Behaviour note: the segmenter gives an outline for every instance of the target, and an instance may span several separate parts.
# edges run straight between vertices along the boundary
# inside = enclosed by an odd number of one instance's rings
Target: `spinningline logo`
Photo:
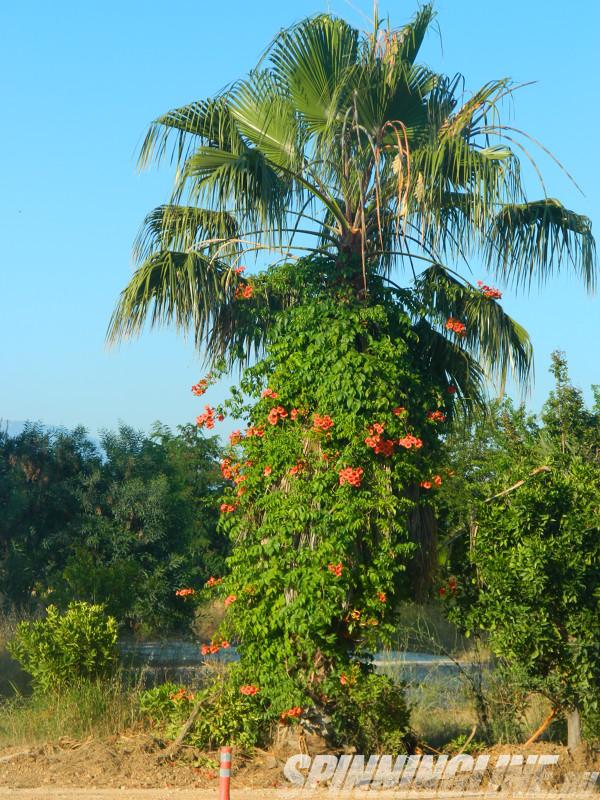
[[[351,792],[356,789],[386,792],[386,797],[453,796],[477,797],[496,796],[499,792],[506,796],[568,798],[600,795],[599,772],[568,773],[563,774],[558,770],[559,754],[545,754],[528,756],[503,754],[494,758],[489,755],[474,756],[463,754],[455,756],[403,755],[320,755],[312,757],[303,753],[289,757],[284,767],[284,774],[289,782],[309,793],[325,789],[332,793]]]

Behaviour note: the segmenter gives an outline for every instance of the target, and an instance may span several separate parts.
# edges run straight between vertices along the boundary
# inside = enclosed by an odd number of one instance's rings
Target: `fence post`
[[[231,771],[232,749],[231,747],[222,747],[220,751],[219,791],[219,800],[230,800],[230,785]]]

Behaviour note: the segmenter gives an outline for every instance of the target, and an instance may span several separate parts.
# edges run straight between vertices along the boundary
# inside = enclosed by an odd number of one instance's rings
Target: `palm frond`
[[[504,312],[501,305],[481,292],[459,280],[440,264],[436,264],[423,271],[418,284],[418,288],[425,306],[431,310],[433,320],[442,327],[450,316],[466,324],[466,336],[461,340],[465,348],[478,360],[488,375],[498,377],[503,392],[508,374],[512,374],[521,385],[526,386],[530,378],[533,361],[532,345],[525,329]]]
[[[460,108],[451,114],[442,128],[442,136],[468,136],[471,131],[491,114],[498,111],[497,104],[500,98],[503,97],[511,83],[508,78],[489,81],[477,90]]]
[[[114,343],[139,334],[147,321],[151,326],[174,324],[178,329],[192,332],[196,342],[199,346],[209,330],[214,313],[224,294],[224,278],[230,274],[225,266],[211,261],[201,254],[190,252],[163,251],[152,254],[138,267],[129,283],[123,291],[111,318],[107,334],[108,343]]]
[[[292,173],[301,172],[304,164],[304,135],[300,121],[290,100],[282,91],[268,71],[252,72],[249,78],[236,84],[230,95],[230,110],[240,133],[265,155],[269,162]]]
[[[409,197],[409,216],[416,228],[421,230],[423,241],[433,248],[438,248],[443,241],[446,233],[445,225],[454,218],[448,214],[448,198],[460,198],[460,207],[468,213],[469,226],[464,226],[460,219],[458,228],[453,231],[454,237],[460,237],[462,247],[465,251],[482,240],[490,216],[498,206],[518,193],[520,184],[517,163],[504,152],[483,151],[474,147],[460,135],[431,142],[411,152],[411,169],[413,176],[413,189]]]
[[[235,239],[238,235],[238,226],[235,217],[227,212],[201,208],[194,206],[164,205],[156,208],[146,217],[134,244],[134,259],[138,262],[145,260],[153,253],[161,251],[171,251],[188,252],[200,243],[212,242],[219,243],[224,239]]]
[[[242,224],[242,219],[254,227],[259,225],[275,234],[284,227],[287,210],[294,199],[292,182],[289,177],[278,172],[260,149],[247,147],[242,153],[236,154],[212,147],[201,146],[188,158],[182,170],[176,191],[176,196],[187,191],[190,201],[196,204],[217,209],[232,209]]]
[[[410,64],[414,63],[427,32],[435,16],[433,5],[428,3],[423,6],[417,13],[413,21],[401,28],[397,35],[397,57],[402,61]]]
[[[421,317],[414,327],[418,337],[416,348],[420,361],[436,383],[441,386],[454,386],[457,390],[457,398],[466,414],[471,408],[484,406],[486,398],[485,383],[485,374],[477,360],[468,352],[446,337],[435,328],[425,317]]]
[[[269,54],[274,76],[282,85],[305,122],[309,131],[318,134],[324,133],[348,106],[349,79],[357,62],[359,37],[358,31],[342,20],[325,15],[320,15],[303,21],[281,33],[275,41]]]
[[[160,162],[166,155],[169,141],[174,137],[175,141],[171,150],[170,158],[179,166],[199,144],[215,147],[234,153],[244,152],[245,146],[232,115],[227,95],[222,95],[216,98],[211,98],[174,109],[159,117],[151,124],[141,147],[138,162],[139,168],[145,168],[153,161]]]
[[[492,221],[486,237],[486,258],[491,270],[517,287],[530,287],[535,280],[542,285],[556,272],[568,264],[583,281],[588,290],[594,290],[597,277],[596,249],[589,218],[566,209],[558,200],[548,198],[543,200],[519,204],[505,205]]]

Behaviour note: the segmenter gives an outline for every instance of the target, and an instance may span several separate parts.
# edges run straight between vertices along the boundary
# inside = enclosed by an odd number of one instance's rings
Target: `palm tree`
[[[457,262],[467,267],[473,258],[504,283],[522,289],[544,281],[560,268],[572,268],[590,290],[595,282],[595,246],[590,222],[545,194],[541,200],[528,201],[521,178],[519,154],[529,159],[528,135],[501,121],[501,104],[517,88],[507,79],[491,81],[466,98],[461,76],[450,78],[415,63],[420,47],[433,18],[432,6],[426,4],[408,25],[394,30],[375,20],[374,32],[366,34],[327,14],[309,18],[277,35],[251,74],[213,97],[170,111],[152,123],[140,152],[141,168],[170,156],[177,168],[171,201],[148,214],[134,248],[138,265],[113,314],[107,338],[112,342],[139,332],[145,323],[173,323],[192,332],[210,360],[244,361],[263,346],[268,326],[258,324],[236,297],[241,262],[264,251],[271,260],[290,261],[308,254],[322,254],[368,303],[370,279],[375,276],[393,286],[408,276],[414,301],[410,307],[424,356],[441,380],[454,382],[463,396],[480,397],[484,374],[504,380],[510,371],[524,386],[531,371],[532,351],[527,332],[487,293],[480,291],[457,271]],[[257,314],[294,300],[264,292],[251,299]],[[454,332],[445,326],[449,318],[461,321],[467,330]]]

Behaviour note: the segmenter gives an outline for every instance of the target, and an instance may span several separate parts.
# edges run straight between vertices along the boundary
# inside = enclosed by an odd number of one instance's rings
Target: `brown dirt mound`
[[[87,790],[104,789],[207,789],[217,794],[218,778],[218,753],[204,753],[193,747],[184,747],[175,761],[158,758],[164,751],[165,743],[147,733],[78,741],[63,739],[56,743],[31,748],[13,747],[0,750],[0,789],[16,790],[39,787],[56,788],[81,787]],[[296,741],[280,741],[271,752],[257,751],[252,759],[234,752],[233,765],[233,786],[240,789],[292,789],[284,778],[282,769],[288,754],[300,752]],[[600,768],[600,754],[583,747],[573,754],[557,744],[537,743],[527,748],[517,745],[497,746],[485,751],[494,757],[504,753],[526,755],[548,753],[560,755],[554,778],[557,785],[565,774]],[[313,754],[322,750],[317,741],[303,743],[303,749]]]
[[[53,785],[62,787],[119,788],[206,788],[218,785],[218,753],[207,754],[191,747],[184,747],[175,761],[159,759],[164,744],[150,736],[121,736],[100,740],[73,741],[64,739],[56,743],[33,748],[13,747],[0,751],[0,787],[23,788]],[[243,786],[274,786],[283,780],[280,761],[266,754],[250,761],[239,756],[234,763],[234,774]]]

